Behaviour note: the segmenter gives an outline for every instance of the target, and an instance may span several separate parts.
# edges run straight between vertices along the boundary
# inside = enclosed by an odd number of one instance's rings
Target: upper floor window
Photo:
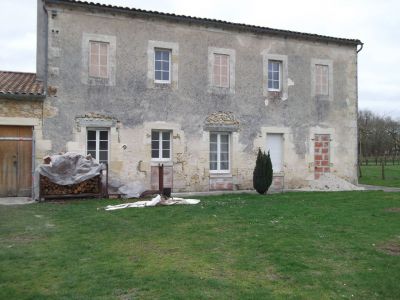
[[[316,64],[315,67],[315,84],[316,92],[315,90],[316,95],[329,95],[329,67],[328,65]]]
[[[216,173],[225,173],[229,172],[230,168],[230,133],[210,133],[210,171]]]
[[[157,160],[170,160],[171,158],[171,131],[159,130],[153,130],[151,134],[151,138],[152,138],[151,142],[152,148],[151,146],[152,154],[152,159]]]
[[[268,90],[271,91],[281,91],[282,81],[282,62],[280,61],[272,60],[268,60]]]
[[[229,59],[229,55],[224,54],[220,54],[214,53],[213,77],[213,85],[217,87],[225,87],[225,88],[229,87],[229,63],[230,65]]]
[[[89,76],[91,77],[104,78],[108,78],[108,67],[109,63],[108,61],[109,43],[93,41],[90,41],[90,45],[89,66]]]
[[[155,56],[154,65],[154,79],[156,83],[170,83],[171,81],[171,50],[165,49],[155,49],[154,52]]]

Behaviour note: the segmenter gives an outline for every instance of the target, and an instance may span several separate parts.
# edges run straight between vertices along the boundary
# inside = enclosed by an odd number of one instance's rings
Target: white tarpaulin
[[[193,205],[197,204],[201,201],[197,199],[170,198],[165,200],[162,199],[160,195],[158,195],[149,201],[139,201],[130,203],[126,203],[117,205],[109,205],[104,209],[108,211],[111,210],[115,210],[127,208],[136,208],[149,207],[153,207],[157,205]]]
[[[103,165],[99,163],[89,155],[88,156],[84,156],[80,154],[71,152],[66,153],[61,155],[56,155],[50,156],[51,160],[50,164],[42,164],[38,166],[37,170],[40,174],[49,178],[53,182],[60,185],[67,185],[76,184],[84,181],[94,177],[100,174],[101,170],[103,169]]]
[[[80,154],[71,152],[60,155],[54,155],[50,156],[50,164],[41,164],[35,169],[34,186],[34,199],[37,200],[39,193],[39,174],[45,176],[55,183],[61,185],[70,185],[79,183],[99,175],[103,169],[103,165],[99,163],[89,155],[87,157]]]

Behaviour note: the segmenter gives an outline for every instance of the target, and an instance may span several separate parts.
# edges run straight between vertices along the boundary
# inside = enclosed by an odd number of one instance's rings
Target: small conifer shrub
[[[272,165],[269,152],[268,151],[268,156],[264,151],[263,153],[260,148],[257,155],[256,164],[253,174],[253,186],[256,191],[260,194],[265,194],[268,190],[272,183],[272,178],[273,174]]]

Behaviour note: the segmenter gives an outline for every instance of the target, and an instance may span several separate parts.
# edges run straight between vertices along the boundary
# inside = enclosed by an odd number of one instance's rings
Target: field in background
[[[55,204],[49,203],[20,206],[0,206],[0,299],[264,299],[327,299],[350,298],[359,299],[400,298],[400,193],[369,192],[303,193],[298,192],[269,195],[230,195],[202,197],[200,205],[124,209],[119,211],[104,211],[104,205],[119,203],[117,200],[86,200]]]
[[[400,165],[394,165],[389,161],[384,167],[384,175],[385,179],[382,179],[382,165],[375,165],[375,163],[361,166],[361,175],[362,175],[359,179],[359,183],[364,184],[380,186],[396,187],[400,187]]]

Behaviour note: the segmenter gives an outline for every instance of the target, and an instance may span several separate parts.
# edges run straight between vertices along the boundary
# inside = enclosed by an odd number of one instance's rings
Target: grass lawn
[[[108,204],[117,204],[116,200],[98,200],[74,201],[67,204],[37,204],[21,206],[0,206],[0,299],[266,299],[270,298],[279,299],[400,299],[400,255],[400,225],[400,193],[368,192],[338,192],[334,193],[288,193],[263,196],[245,194],[202,197],[200,205],[125,209],[117,211],[105,211],[101,208]]]
[[[362,176],[359,180],[359,183],[364,184],[380,186],[396,187],[400,187],[400,165],[391,165],[389,164],[385,166],[385,181],[382,178],[381,166],[370,165],[368,166],[361,166]]]

